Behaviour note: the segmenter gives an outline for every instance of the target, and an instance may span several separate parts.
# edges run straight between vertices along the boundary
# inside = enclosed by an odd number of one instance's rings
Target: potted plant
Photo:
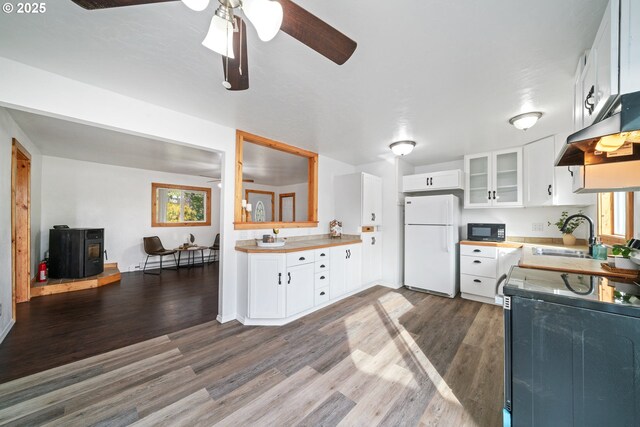
[[[630,259],[632,254],[637,251],[635,248],[629,246],[629,244],[622,245],[616,244],[618,245],[613,245],[612,254],[615,255],[615,267],[622,269],[635,270],[640,269],[640,266],[638,265]]]
[[[574,246],[576,243],[576,239],[573,233],[586,219],[579,217],[573,219],[567,224],[566,231],[563,235],[563,242],[565,246]],[[564,224],[569,215],[568,211],[562,211],[560,218],[554,224],[561,232]],[[582,214],[582,209],[577,212]],[[548,222],[548,226],[551,226],[551,222]]]

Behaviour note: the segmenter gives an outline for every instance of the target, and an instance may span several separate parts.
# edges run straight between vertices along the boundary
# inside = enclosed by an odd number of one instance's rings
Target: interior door
[[[454,226],[406,225],[405,230],[405,277],[404,281],[406,286],[437,292],[442,294],[451,295],[455,293],[456,283],[456,256]]]

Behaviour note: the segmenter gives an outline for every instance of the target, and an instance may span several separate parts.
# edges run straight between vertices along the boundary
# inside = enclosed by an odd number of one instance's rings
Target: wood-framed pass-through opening
[[[234,229],[257,229],[307,227],[317,227],[318,223],[318,154],[313,152],[243,131],[236,130],[236,155],[234,217]],[[304,158],[305,163],[300,168],[307,178],[306,183],[298,183],[306,193],[307,203],[304,203],[304,198],[298,200],[299,205],[293,209],[300,210],[301,204],[303,213],[293,217],[293,221],[277,221],[283,208],[278,204],[278,214],[272,213],[270,221],[253,221],[251,213],[246,211],[243,206],[243,200],[247,201],[249,195],[243,187],[243,182],[250,182],[255,187],[261,183],[258,179],[254,180],[254,176],[246,175],[244,168],[250,169],[249,164],[245,165],[245,144],[253,144],[281,153],[285,153]],[[275,164],[269,164],[269,158],[276,158],[265,151],[266,156],[262,157],[258,166],[261,171],[273,170],[273,178],[283,170],[274,170]],[[278,192],[278,202],[281,200],[279,195],[286,196],[294,192],[291,190]],[[284,185],[280,188],[291,188],[291,185]],[[273,210],[274,203],[270,206]],[[307,212],[304,214],[305,207]]]
[[[12,285],[13,317],[15,321],[16,304],[30,300],[31,274],[31,201],[30,197],[31,177],[31,156],[28,152],[17,140],[13,138],[12,145],[11,191],[11,230],[12,252]]]

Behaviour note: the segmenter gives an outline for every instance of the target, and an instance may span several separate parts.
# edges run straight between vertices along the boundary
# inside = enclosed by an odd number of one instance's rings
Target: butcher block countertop
[[[545,243],[527,243],[507,241],[503,242],[487,242],[461,241],[460,244],[469,245],[514,248],[522,248],[522,257],[519,263],[519,267],[526,268],[573,273],[612,277],[617,278],[625,278],[627,276],[602,269],[601,264],[606,261],[583,258],[576,258],[559,256],[539,255],[534,255],[532,249],[536,247],[547,247],[588,252],[588,246],[565,246],[561,244]]]
[[[325,248],[362,243],[360,236],[344,236],[341,238],[331,238],[322,236],[324,237],[313,238],[301,240],[287,240],[285,246],[274,248],[264,248],[258,247],[255,241],[247,244],[240,244],[235,247],[236,250],[247,253],[286,253]]]

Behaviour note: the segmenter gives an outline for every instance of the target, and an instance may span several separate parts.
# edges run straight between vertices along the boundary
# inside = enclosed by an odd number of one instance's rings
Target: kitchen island
[[[559,425],[602,426],[607,425],[636,425],[640,415],[640,335],[640,286],[630,281],[615,281],[597,275],[574,274],[545,270],[513,268],[504,287],[505,301],[505,417],[512,419],[510,425],[544,426]]]

